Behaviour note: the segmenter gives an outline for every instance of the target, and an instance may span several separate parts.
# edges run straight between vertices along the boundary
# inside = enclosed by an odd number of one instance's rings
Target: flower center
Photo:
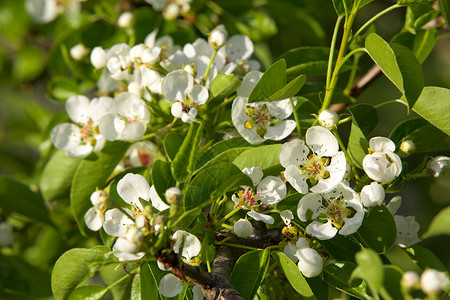
[[[280,120],[272,116],[269,109],[266,104],[262,104],[255,107],[246,107],[246,114],[251,118],[244,124],[245,128],[249,129],[256,128],[257,134],[262,137],[267,131],[266,127],[272,125],[278,124]]]
[[[80,130],[81,139],[82,144],[88,144],[95,145],[96,143],[95,135],[99,135],[99,131],[98,126],[94,126],[92,119],[88,119],[90,120],[85,124],[84,125],[80,124],[77,124],[81,127]]]
[[[332,221],[332,223],[335,227],[339,229],[341,228],[343,223],[344,223],[344,218],[349,216],[351,213],[350,209],[349,209],[344,205],[344,201],[343,199],[341,200],[332,200],[328,202],[325,203],[326,212],[325,213],[327,219]]]
[[[302,166],[300,166],[300,170],[302,174],[308,175],[310,181],[313,186],[318,182],[320,178],[324,179],[329,177],[330,175],[326,168],[329,164],[329,159],[316,156],[317,155],[311,154],[306,160],[302,158],[301,160]]]
[[[238,192],[237,195],[240,200],[238,204],[236,204],[242,208],[247,209],[249,209],[254,208],[259,206],[257,198],[258,198],[259,194],[260,193],[255,193],[250,187],[246,186],[246,187]]]
[[[149,167],[153,160],[153,156],[149,154],[145,147],[143,147],[138,150],[138,156],[139,160],[144,167]]]

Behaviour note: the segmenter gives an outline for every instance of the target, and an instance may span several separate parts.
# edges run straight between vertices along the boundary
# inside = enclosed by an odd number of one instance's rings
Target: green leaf
[[[53,226],[53,223],[50,218],[49,213],[43,201],[39,195],[30,190],[30,188],[26,185],[13,179],[2,176],[0,176],[0,207],[5,210],[11,212],[15,212],[35,220],[37,220]]]
[[[92,275],[93,273],[100,264],[113,259],[106,255],[106,249],[87,249],[75,248],[65,252],[56,262],[52,274],[52,288],[53,294],[56,300],[68,299],[69,296],[82,281]]]
[[[206,163],[199,171],[204,170],[202,169],[207,168],[219,163],[226,162],[233,162],[241,153],[250,148],[251,147],[241,147],[237,148],[233,148],[225,151],[219,154],[214,158]]]
[[[435,254],[430,250],[420,246],[414,244],[414,246],[406,249],[406,251],[411,258],[424,270],[430,268],[443,272],[448,272],[445,266]]]
[[[407,7],[405,19],[404,28],[409,32],[415,34],[427,23],[436,17],[437,11],[433,9],[433,3],[424,3],[422,4],[414,4]]]
[[[243,34],[248,36],[255,42],[261,41],[261,40],[269,38],[276,34],[278,30],[276,22],[267,14],[261,11],[249,10],[240,16],[234,24],[239,31]]]
[[[427,231],[423,234],[422,238],[429,238],[434,236],[445,235],[450,235],[450,207],[447,207],[436,215],[429,226]]]
[[[288,77],[290,78],[298,76],[302,74],[311,75],[325,75],[327,71],[327,68],[329,56],[329,51],[330,51],[328,47],[300,47],[298,48],[292,49],[282,55],[280,58],[286,60],[287,68],[286,72]]]
[[[422,92],[419,98],[415,104],[413,110],[425,119],[448,135],[450,135],[450,120],[447,114],[443,113],[450,111],[450,89],[443,88],[439,87],[425,87]]]
[[[36,47],[32,46],[25,46],[18,51],[14,58],[12,68],[12,74],[14,78],[20,81],[26,81],[34,79],[41,74],[45,66],[46,58],[44,52],[40,49]]]
[[[366,281],[368,285],[373,293],[377,292],[381,290],[383,286],[384,275],[383,266],[381,259],[376,252],[370,249],[365,248],[356,254],[355,258],[358,266],[352,273],[351,278],[360,278]]]
[[[316,299],[313,292],[304,278],[296,264],[291,260],[283,253],[278,251],[271,252],[271,254],[285,275],[292,287],[303,297],[307,299]]]
[[[70,96],[78,95],[82,94],[82,92],[74,81],[62,76],[56,76],[49,81],[47,85],[47,96],[53,99],[61,102],[65,102]]]
[[[434,2],[434,0],[397,0],[397,4],[402,5],[421,4],[430,3]]]
[[[409,119],[404,121],[400,123],[394,128],[389,137],[398,146],[403,139],[409,134],[415,130],[423,127],[429,124],[427,121],[422,118],[416,118],[412,119]]]
[[[403,276],[403,271],[399,268],[395,266],[388,265],[384,265],[386,266],[383,266],[384,274],[384,280],[383,284],[386,291],[390,296],[393,299],[403,299],[402,289],[401,284],[401,280]]]
[[[351,276],[353,272],[357,267],[357,265],[351,262],[342,261],[329,264],[324,267],[323,272],[324,280],[330,285],[351,295],[361,299],[373,299],[367,292],[367,287],[365,283],[361,280],[353,279],[352,281]]]
[[[57,151],[45,166],[40,180],[39,187],[43,198],[47,201],[55,200],[64,196],[68,193],[75,172],[82,159],[67,157],[63,151]]]
[[[348,153],[352,161],[358,168],[362,169],[362,161],[368,152],[369,145],[366,136],[370,134],[374,130],[378,124],[379,120],[378,112],[376,108],[368,104],[360,104],[353,106],[349,107],[348,109],[352,116],[352,122],[350,135],[348,145]]]
[[[450,27],[450,1],[448,0],[438,0],[439,7],[442,14],[448,27]]]
[[[360,249],[359,245],[352,241],[347,237],[340,235],[336,235],[335,237],[329,240],[320,241],[321,245],[338,261],[348,261],[353,262],[355,255]]]
[[[352,11],[353,5],[359,0],[337,0],[333,0],[333,4],[337,13],[340,16],[344,16],[346,13],[345,8],[346,6],[347,10],[347,14],[348,14]],[[374,0],[362,0],[357,8],[354,9],[358,10],[367,4],[373,1]],[[345,1],[345,7],[344,5],[344,1]]]
[[[186,210],[202,206],[202,205],[215,197],[219,197],[224,193],[233,188],[243,185],[252,185],[250,178],[244,174],[241,170],[232,163],[226,162],[222,162],[213,165],[199,172],[189,184],[186,189],[186,194],[184,200],[184,205]]]
[[[303,86],[306,81],[306,76],[304,75],[299,75],[299,76],[295,78],[291,81],[284,87],[275,93],[269,98],[268,97],[267,101],[275,101],[289,98],[295,96],[300,90]]]
[[[425,153],[443,151],[450,151],[450,136],[438,129],[434,126],[429,124],[423,127],[417,129],[405,136],[404,140],[412,140],[416,148],[414,153]]]
[[[183,137],[177,133],[171,132],[169,133],[168,133],[164,139],[164,148],[167,155],[170,160],[173,160],[178,152],[183,142]]]
[[[262,281],[263,280],[269,264],[269,248],[264,250],[257,250],[244,254],[237,260],[230,277],[230,282],[235,289],[239,292],[244,299],[253,299]]]
[[[194,169],[195,165],[195,160],[194,158],[197,151],[202,133],[203,128],[199,123],[195,122],[191,122],[189,130],[178,152],[174,158],[172,164],[172,171],[173,177],[179,182],[185,182]]]
[[[103,297],[106,293],[108,291],[104,286],[94,285],[84,285],[86,286],[81,286],[75,289],[70,295],[69,300],[83,300],[87,299],[92,300],[96,300],[103,299]]]
[[[196,170],[197,170],[209,161],[213,160],[217,156],[226,151],[234,148],[238,148],[253,147],[246,140],[241,137],[235,137],[230,139],[219,142],[208,148],[203,148],[199,150],[196,154]]]
[[[140,300],[158,300],[159,292],[158,290],[159,286],[159,280],[156,278],[154,273],[149,264],[150,263],[145,263],[141,265],[140,270],[140,292],[141,296]]]
[[[437,32],[436,28],[432,28],[425,30],[419,30],[416,35],[414,39],[413,46],[412,50],[415,55],[420,63],[422,64],[431,52],[433,49],[437,40]]]
[[[76,171],[72,182],[72,186],[70,194],[71,207],[76,221],[82,234],[86,235],[86,227],[84,221],[84,216],[87,211],[92,205],[90,201],[91,194],[98,188],[103,188],[106,181],[123,157],[129,146],[129,144],[124,142],[113,142],[107,144],[102,151],[92,153],[81,161]]]
[[[368,53],[374,61],[388,78],[402,93],[406,99],[409,109],[413,109],[412,108],[419,97],[424,85],[423,73],[420,64],[414,54],[405,46],[398,44],[394,44],[390,45],[374,32],[366,38],[365,46]]]
[[[245,151],[236,158],[233,162],[237,167],[241,170],[245,168],[258,167],[262,169],[265,175],[277,174],[284,170],[282,167],[279,160],[279,155],[281,148],[282,144],[275,144],[273,145],[266,145],[249,149]]]
[[[223,98],[231,94],[236,91],[239,86],[241,85],[241,81],[233,74],[228,75],[221,73],[220,72],[214,79],[211,83],[210,92],[211,90],[211,98]]]
[[[112,294],[114,300],[129,300],[131,295],[131,290],[133,281],[133,277],[125,274],[122,268],[117,268],[118,263],[114,263],[112,264],[108,264],[102,267],[100,271],[100,275],[104,283],[109,286],[113,285],[110,291]],[[126,269],[128,272],[132,271],[131,267]]]
[[[151,176],[152,182],[157,192],[161,199],[165,199],[164,195],[167,189],[176,185],[176,183],[172,176],[171,168],[170,163],[162,160],[156,160],[152,167],[152,171]]]
[[[361,226],[358,230],[363,240],[369,247],[373,249],[379,253],[383,253],[390,249],[395,242],[397,234],[396,224],[392,215],[386,207],[387,206],[374,206],[370,211],[364,218],[363,224]]]

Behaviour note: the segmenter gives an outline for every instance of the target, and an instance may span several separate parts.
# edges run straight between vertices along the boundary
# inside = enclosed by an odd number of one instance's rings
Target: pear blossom
[[[318,119],[320,125],[328,129],[331,129],[336,126],[339,120],[339,116],[338,115],[335,111],[325,110],[319,114]]]
[[[414,216],[410,216],[404,217],[406,216],[395,215],[394,218],[396,224],[397,230],[397,237],[396,242],[399,246],[403,248],[407,248],[421,241],[418,236],[418,232],[420,228],[420,224],[416,221]]]
[[[105,68],[106,66],[107,61],[106,58],[106,52],[102,47],[98,46],[93,48],[90,55],[90,59],[91,63],[95,68],[100,69]]]
[[[99,126],[100,132],[104,135],[106,139],[112,141],[116,140],[135,141],[142,138],[146,130],[146,126],[150,119],[150,113],[143,100],[132,94],[124,91],[123,93],[117,94],[114,99],[114,105],[112,109],[112,112],[104,116]]]
[[[308,247],[298,248],[296,254],[299,260],[297,265],[302,274],[306,277],[310,278],[318,276],[322,272],[323,268],[323,259],[317,251]]]
[[[177,296],[179,294],[183,291],[183,287],[179,278],[174,275],[170,273],[170,274],[165,275],[160,281],[158,289],[161,294],[165,297],[169,297],[169,298]]]
[[[341,183],[331,191],[322,194],[312,193],[306,195],[300,199],[297,209],[297,214],[300,220],[305,222],[311,219],[313,220],[306,228],[307,233],[321,240],[327,240],[333,238],[338,232],[342,235],[348,235],[352,234],[358,230],[362,223],[364,215],[363,207],[358,194],[353,189]]]
[[[298,249],[306,248],[310,247],[309,243],[306,238],[299,238],[295,243],[291,241],[289,241],[283,250],[283,253],[295,263],[297,263],[299,259],[296,254]]]
[[[29,15],[30,15],[34,22],[43,24],[51,22],[56,19],[58,15],[64,11],[63,7],[59,6],[57,0],[25,0],[25,8]]]
[[[224,25],[219,25],[214,29],[212,30],[209,36],[208,42],[213,48],[218,49],[224,45],[225,45],[228,33]]]
[[[369,140],[369,154],[366,155],[363,160],[363,168],[367,175],[372,179],[379,182],[390,182],[400,175],[402,168],[402,163],[400,157],[394,153],[395,149],[395,144],[390,139],[383,137],[374,137]]]
[[[420,275],[420,285],[423,291],[428,294],[435,294],[448,288],[450,284],[450,281],[448,277],[444,272],[440,272],[434,269],[427,269]]]
[[[156,155],[156,146],[154,143],[147,141],[139,142],[133,144],[127,151],[124,157],[128,157],[129,164],[133,167],[147,167],[151,166],[155,159]]]
[[[293,120],[286,120],[293,112],[289,99],[269,102],[248,103],[248,97],[255,86],[263,75],[258,71],[252,71],[246,75],[237,91],[237,98],[233,101],[231,114],[233,124],[242,137],[252,144],[258,144],[263,142],[268,139],[277,141],[286,138],[296,127],[296,122]]]
[[[175,204],[181,200],[182,200],[182,194],[180,189],[176,187],[171,187],[165,191],[165,197],[168,203]]]
[[[416,147],[414,142],[411,140],[404,140],[400,145],[399,149],[402,156],[403,157],[407,157],[411,155],[416,151]]]
[[[93,206],[88,210],[84,216],[84,220],[86,225],[90,230],[94,231],[98,231],[102,227],[104,220],[104,214],[106,210],[107,202],[109,195],[103,190],[98,190],[90,195],[90,200]]]
[[[327,193],[333,189],[342,182],[346,171],[346,163],[345,154],[339,150],[339,146],[337,141],[333,134],[326,128],[319,126],[315,126],[308,129],[306,133],[306,143],[302,140],[294,140],[283,145],[280,152],[280,162],[282,166],[286,168],[284,175],[287,181],[300,193],[305,194],[309,191],[316,193]]]
[[[260,168],[254,167],[252,168],[246,168],[242,171],[249,176],[252,180],[254,182],[255,188],[247,186],[241,186],[241,189],[236,193],[232,195],[232,199],[236,206],[246,210],[251,210],[246,214],[258,221],[262,221],[268,224],[274,224],[274,219],[270,216],[259,213],[255,210],[262,204],[271,205],[278,203],[285,197],[287,191],[285,183],[280,178],[273,176],[268,176],[262,179],[262,172]]]
[[[450,157],[444,156],[440,156],[433,158],[428,165],[428,172],[429,172],[435,177],[439,177],[443,169],[449,166],[450,164]]]
[[[235,233],[238,237],[245,238],[249,237],[253,232],[253,227],[251,223],[248,220],[244,219],[240,219],[234,224],[233,229]]]
[[[361,191],[360,196],[362,202],[365,207],[373,207],[377,205],[382,205],[384,201],[385,195],[385,191],[383,187],[384,186],[382,186],[376,182],[373,182],[369,185],[367,185],[363,187]]]
[[[144,236],[140,229],[131,226],[128,230],[126,235],[118,238],[113,246],[112,251],[118,251],[118,253],[114,253],[115,256],[119,258],[120,261],[131,260],[137,260],[143,257],[146,253],[139,251]]]
[[[417,273],[413,271],[408,271],[403,274],[401,281],[402,286],[406,287],[407,289],[414,288],[419,285],[419,277]]]
[[[130,27],[132,26],[134,21],[134,17],[132,13],[128,11],[124,12],[119,16],[117,23],[119,27],[124,28]]]
[[[89,50],[82,44],[77,44],[70,49],[70,54],[73,59],[78,60],[82,60],[89,52]]]
[[[194,84],[194,79],[192,75],[183,70],[177,70],[167,74],[162,83],[162,92],[166,99],[172,102],[171,112],[174,117],[180,118],[183,122],[188,123],[196,121],[197,109],[198,107],[207,101],[209,96],[208,91],[204,86]]]
[[[108,70],[111,74],[111,77],[117,80],[126,80],[129,75],[129,68],[133,65],[129,54],[130,52],[130,47],[124,43],[114,45],[111,49],[108,50],[106,57],[106,62],[107,60],[106,66]]]
[[[195,257],[197,257],[201,251],[201,243],[198,238],[194,235],[188,232],[181,230],[177,230],[173,235],[172,239],[176,242],[173,245],[173,249],[176,254],[180,254],[186,261],[187,263],[192,264],[196,264]]]
[[[104,136],[99,131],[100,123],[104,116],[108,114],[112,105],[112,99],[108,97],[102,97],[89,100],[85,95],[70,96],[65,105],[68,115],[75,124],[71,123],[62,123],[53,128],[51,135],[51,139],[56,148],[60,149],[65,151],[67,156],[74,157],[84,157],[88,155],[93,151],[98,151],[102,149],[106,141]]]

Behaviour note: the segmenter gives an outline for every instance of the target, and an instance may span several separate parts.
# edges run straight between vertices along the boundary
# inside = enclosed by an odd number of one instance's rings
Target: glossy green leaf
[[[379,253],[383,253],[390,249],[393,245],[396,239],[397,233],[396,225],[393,216],[385,206],[374,206],[370,211],[364,218],[363,224],[361,226],[358,230],[362,239],[369,247],[373,249]]]
[[[87,300],[85,299],[94,300],[98,300],[103,299],[103,297],[107,292],[108,291],[104,286],[96,285],[84,285],[86,286],[81,286],[76,288],[70,295],[69,300]]]
[[[388,78],[403,94],[407,101],[410,110],[419,97],[424,85],[423,73],[420,64],[414,54],[405,46],[398,44],[394,44],[390,45],[374,32],[366,38],[365,46],[368,53],[374,61]]]
[[[140,290],[141,296],[140,300],[158,300],[159,293],[158,291],[159,285],[159,281],[156,277],[154,273],[152,268],[150,267],[149,263],[145,263],[141,265],[140,272]]]
[[[233,148],[253,147],[246,140],[241,137],[235,137],[230,139],[219,142],[208,148],[205,147],[199,150],[196,155],[196,169],[198,169],[209,161],[210,161],[222,153]]]
[[[423,235],[422,237],[425,238],[442,235],[450,235],[450,207],[447,207],[438,213],[433,219],[427,230]]]
[[[281,148],[282,144],[275,144],[273,145],[268,145],[252,148],[245,151],[236,158],[233,162],[237,167],[241,170],[245,168],[258,167],[262,169],[265,176],[272,174],[277,174],[283,170],[279,160],[279,155]]]
[[[50,225],[53,225],[49,215],[49,213],[42,199],[38,194],[33,192],[28,186],[20,182],[10,178],[2,176],[0,176],[0,207],[5,210],[11,212],[15,212],[35,220],[43,222]]]
[[[117,165],[123,157],[129,146],[129,144],[124,142],[113,142],[108,144],[99,152],[94,152],[82,160],[77,169],[73,178],[71,191],[70,194],[71,208],[77,223],[82,234],[86,234],[86,227],[84,221],[84,216],[87,211],[92,205],[90,199],[91,194],[98,188],[103,188],[107,180]]]
[[[349,157],[352,161],[354,165],[361,169],[362,169],[362,161],[368,152],[369,145],[366,136],[374,130],[378,124],[379,120],[378,112],[376,108],[368,104],[359,104],[354,106],[349,107],[348,109],[352,116],[352,122],[350,135],[347,149],[348,151]]]
[[[56,262],[52,274],[52,288],[53,294],[56,300],[68,299],[69,296],[82,281],[92,275],[96,269],[100,264],[113,259],[106,255],[106,249],[87,249],[75,248],[65,252]]]
[[[211,199],[215,197],[219,197],[224,193],[233,188],[243,185],[252,185],[250,178],[241,172],[242,171],[232,163],[228,162],[221,162],[204,169],[196,175],[192,181],[188,184],[184,201],[185,210],[189,210],[193,208],[200,207],[206,203]]]
[[[373,299],[367,292],[367,287],[366,283],[361,280],[355,279],[351,280],[351,276],[353,272],[357,267],[357,265],[351,262],[341,261],[325,265],[323,271],[324,280],[330,285],[351,295],[361,299]]]
[[[225,151],[219,154],[214,158],[206,163],[199,171],[203,170],[205,168],[211,167],[216,164],[224,162],[228,162],[232,163],[240,154],[250,148],[251,147],[240,147],[238,148],[233,148]]]
[[[390,134],[389,138],[395,143],[399,145],[402,140],[409,134],[415,130],[423,127],[429,124],[427,121],[421,118],[415,118],[413,119],[409,119],[402,122],[397,125]]]
[[[329,47],[300,47],[298,48],[292,49],[282,55],[280,58],[286,60],[287,68],[286,72],[288,77],[292,78],[298,76],[302,74],[311,75],[325,75],[327,71],[328,60],[329,56]]]
[[[346,13],[349,14],[353,8],[354,4],[358,2],[357,0],[338,0],[333,0],[333,4],[338,15],[343,17]],[[367,4],[373,1],[374,0],[364,0],[360,1],[359,6],[355,8],[357,10],[361,8]],[[345,8],[347,8],[347,12],[346,12]],[[345,1],[345,5],[344,2],[344,1]]]
[[[425,119],[448,135],[450,135],[450,120],[447,115],[441,112],[446,112],[450,111],[450,89],[443,88],[439,87],[425,87],[422,92],[422,93],[413,108],[413,110]]]
[[[173,160],[180,149],[181,146],[183,142],[183,137],[177,133],[171,132],[169,133],[168,133],[164,139],[164,148],[167,155],[170,160]]]
[[[437,256],[430,250],[421,246],[415,245],[405,250],[411,258],[424,270],[430,268],[443,272],[448,272],[445,266]]]
[[[366,248],[357,253],[355,257],[358,266],[353,272],[351,278],[359,278],[365,280],[373,293],[381,290],[383,286],[384,275],[383,266],[381,259],[375,251]]]
[[[222,98],[230,95],[237,90],[238,87],[240,86],[241,82],[234,74],[227,75],[222,73],[219,73],[214,79],[211,83],[210,92],[211,90],[211,98]]]
[[[419,30],[416,35],[414,39],[413,46],[412,50],[415,55],[420,63],[422,64],[429,55],[433,49],[435,45],[437,38],[437,32],[436,28],[431,28],[426,30]]]
[[[383,285],[386,291],[392,299],[403,299],[402,289],[401,284],[401,280],[403,276],[403,271],[399,268],[395,266],[389,265],[385,265],[383,266],[384,274],[384,280]]]
[[[56,76],[49,81],[47,85],[47,96],[53,99],[61,102],[65,102],[70,96],[78,95],[82,94],[82,93],[78,86],[74,81],[62,76]]]
[[[277,263],[280,268],[283,272],[291,285],[300,295],[306,299],[316,299],[313,292],[309,286],[307,282],[301,273],[297,265],[282,252],[275,251],[270,253]]]
[[[232,285],[240,294],[245,299],[253,299],[267,271],[269,264],[270,252],[268,248],[264,250],[257,250],[249,252],[243,255],[237,260],[230,277],[230,282]]]
[[[47,201],[55,200],[68,194],[73,177],[73,176],[82,159],[67,157],[63,151],[57,151],[47,163],[44,169],[40,180],[39,187],[43,198]]]
[[[404,139],[413,141],[416,148],[414,153],[423,153],[443,151],[450,151],[450,136],[446,134],[432,125],[428,124],[409,133]]]
[[[354,262],[354,258],[356,253],[360,250],[360,246],[351,240],[347,237],[337,234],[335,237],[329,240],[320,241],[321,245],[337,260],[342,261],[347,261]]]
[[[450,27],[450,1],[448,0],[438,0],[440,10],[443,16],[448,27]]]
[[[172,165],[172,172],[173,176],[177,181],[182,182],[186,181],[188,177],[194,169],[195,165],[195,161],[194,157],[199,145],[202,133],[203,127],[199,124],[201,123],[193,122],[190,125],[189,130],[178,152],[173,160]]]
[[[100,271],[100,275],[104,283],[108,286],[114,285],[110,290],[112,294],[112,298],[115,300],[129,300],[131,295],[131,290],[133,278],[132,276],[128,276],[121,268],[117,268],[117,264],[108,264],[103,267]],[[126,269],[128,272],[132,271],[131,267]]]
[[[157,160],[153,165],[151,174],[152,182],[157,192],[161,199],[165,199],[164,195],[167,189],[176,185],[176,183],[172,176],[171,168],[170,163],[162,160]]]
[[[406,10],[404,29],[411,33],[416,34],[418,30],[421,30],[422,26],[428,22],[432,20],[433,16],[432,17],[433,12],[438,12],[433,9],[432,3],[423,3],[421,4],[409,5]]]

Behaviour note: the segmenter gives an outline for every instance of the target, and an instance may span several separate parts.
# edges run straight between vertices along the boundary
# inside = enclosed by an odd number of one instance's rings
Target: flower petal
[[[267,224],[272,224],[274,223],[274,219],[269,215],[267,215],[261,214],[252,209],[252,210],[247,213],[247,215],[248,215],[257,221],[261,221]]]
[[[396,147],[395,146],[394,142],[388,138],[384,137],[374,137],[369,140],[369,145],[370,149],[374,152],[384,152],[389,151],[394,152]]]
[[[180,279],[172,274],[167,274],[160,280],[158,291],[165,297],[170,297],[168,298],[174,297],[181,293],[183,291],[183,287]]]
[[[274,176],[268,176],[259,183],[257,187],[257,191],[261,200],[263,204],[270,205],[275,204],[279,202],[286,196],[287,190],[285,183],[279,178]]]
[[[340,150],[336,155],[331,158],[330,166],[325,167],[329,174],[329,177],[324,179],[325,178],[320,178],[317,184],[311,188],[311,192],[318,193],[326,193],[330,191],[338,185],[343,180],[346,170],[346,166],[347,162],[346,161],[345,154]]]
[[[336,234],[338,230],[334,227],[333,228],[332,221],[330,220],[326,223],[321,223],[317,221],[313,221],[312,223],[308,225],[306,229],[306,233],[311,235],[319,239],[320,240],[328,240],[334,237]]]
[[[317,218],[324,210],[322,202],[322,197],[320,194],[310,193],[301,198],[298,204],[297,209],[297,215],[301,221],[305,222],[309,219],[306,216],[308,211],[311,210],[313,213],[311,217],[313,219]]]
[[[174,252],[178,254],[181,252],[181,256],[187,259],[188,261],[195,257],[200,253],[201,249],[201,244],[197,237],[192,234],[182,230],[179,230],[174,233],[172,239],[176,241],[173,246]],[[181,245],[184,240],[183,249],[180,250]]]
[[[89,229],[93,231],[97,231],[102,227],[103,223],[103,215],[99,209],[98,211],[95,207],[91,207],[86,213],[84,216],[84,220],[86,225]]]
[[[159,196],[153,184],[150,189],[150,199],[153,207],[159,211],[162,211],[167,209],[171,207],[165,203]]]
[[[266,134],[264,136],[265,139],[268,139],[278,141],[283,139],[290,135],[292,132],[296,127],[297,126],[295,121],[291,120],[287,120],[273,126],[269,126],[268,125]]]
[[[164,96],[167,100],[172,101],[183,101],[186,94],[188,94],[192,91],[194,84],[194,79],[192,75],[187,72],[183,70],[175,70],[166,75],[162,83],[162,92]]]
[[[309,128],[306,133],[306,142],[309,147],[319,156],[323,157],[324,156],[334,156],[338,153],[339,147],[338,141],[335,137],[331,132],[331,131],[321,126],[315,126]]]
[[[316,277],[322,272],[323,268],[323,260],[316,250],[309,248],[302,248],[297,250],[296,254],[299,259],[298,266],[303,275],[309,278]]]
[[[251,168],[245,168],[241,171],[245,174],[249,176],[252,180],[254,186],[256,186],[261,180],[263,176],[263,174],[262,170],[258,167],[253,167]]]
[[[141,175],[137,174],[128,173],[119,181],[117,187],[117,191],[119,195],[125,202],[134,206],[142,210],[144,210],[139,200],[139,198],[144,200],[149,201],[149,194],[150,188],[149,184],[145,178]]]
[[[305,181],[309,178],[307,176],[302,174],[297,166],[292,165],[288,165],[286,169],[284,175],[286,179],[299,193],[306,194],[308,191],[308,185]]]
[[[239,87],[236,92],[238,97],[243,97],[247,98],[250,94],[253,89],[261,78],[263,74],[262,72],[258,71],[251,71],[245,75],[240,86]]]
[[[303,162],[307,160],[307,156],[310,152],[309,148],[305,145],[304,141],[298,139],[283,144],[280,153],[280,164],[286,168],[290,165],[298,166],[303,164]]]
[[[134,222],[124,214],[118,209],[111,209],[105,212],[105,220],[103,224],[103,227],[106,233],[109,235],[118,237],[126,235],[128,227],[134,226]],[[125,209],[130,214],[131,216],[131,211]]]

